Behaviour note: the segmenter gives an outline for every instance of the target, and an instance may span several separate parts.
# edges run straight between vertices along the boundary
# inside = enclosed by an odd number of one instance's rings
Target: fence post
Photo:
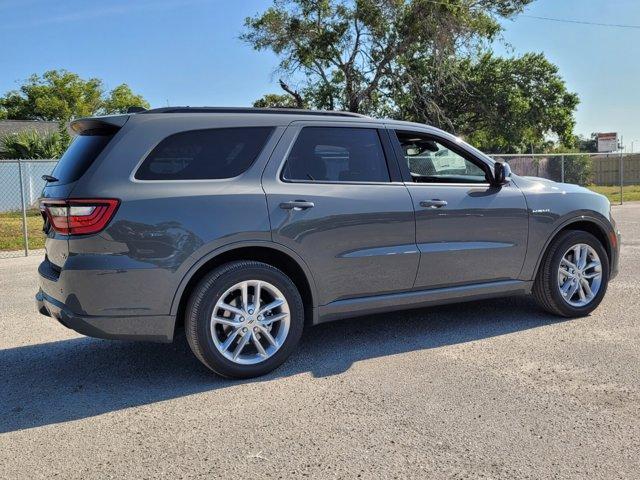
[[[563,154],[561,157],[561,183],[564,183],[565,181],[565,157]]]
[[[22,215],[23,232],[24,248],[25,256],[29,256],[28,235],[27,223],[26,212],[26,205],[24,193],[23,177],[22,172],[22,163],[21,159],[18,159],[18,164],[19,180],[21,201]]]
[[[620,182],[620,205],[624,204],[623,203],[623,193],[624,171],[624,165],[623,154],[621,150],[619,160]]]

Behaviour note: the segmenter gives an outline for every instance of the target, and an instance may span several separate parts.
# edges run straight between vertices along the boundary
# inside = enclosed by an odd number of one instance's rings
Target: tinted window
[[[79,179],[112,138],[112,134],[106,135],[80,135],[75,138],[57,164],[51,175],[59,180],[54,185],[59,185],[73,182]]]
[[[418,133],[406,132],[397,132],[398,137],[413,181],[419,183],[486,183],[485,171],[478,165],[471,160],[451,149],[444,144],[428,136],[424,136]]]
[[[377,182],[386,182],[390,180],[385,158],[377,130],[373,129],[337,127],[304,127],[300,133],[288,158],[283,173],[283,178],[290,180],[307,181]]]
[[[186,180],[231,178],[243,173],[252,165],[266,143],[274,128],[268,127],[244,127],[234,128],[198,130],[183,132],[169,136],[157,145],[144,161],[136,173],[135,178],[145,180]]]

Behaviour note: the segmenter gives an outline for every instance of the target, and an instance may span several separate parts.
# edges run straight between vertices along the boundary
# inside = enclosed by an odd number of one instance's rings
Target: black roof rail
[[[128,114],[133,113],[140,113],[146,111],[147,109],[143,107],[139,106],[129,106],[127,109],[126,113]]]
[[[361,117],[367,117],[364,115],[352,112],[340,111],[310,110],[290,108],[266,108],[244,107],[190,107],[165,107],[152,109],[139,112],[139,114],[172,113],[249,113],[272,114],[290,114],[324,116]]]

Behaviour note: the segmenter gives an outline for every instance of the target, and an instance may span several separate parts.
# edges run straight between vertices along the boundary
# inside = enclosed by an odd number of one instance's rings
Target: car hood
[[[578,193],[591,194],[601,196],[603,196],[586,188],[578,185],[567,183],[557,182],[546,178],[530,176],[516,176],[516,184],[522,188],[529,189],[540,192],[543,191],[549,193]]]
[[[543,178],[512,175],[512,181],[521,190],[525,197],[530,210],[535,213],[546,213],[557,219],[563,218],[566,216],[589,215],[589,212],[596,212],[606,218],[610,218],[610,203],[606,197],[587,188],[572,184],[557,182]]]

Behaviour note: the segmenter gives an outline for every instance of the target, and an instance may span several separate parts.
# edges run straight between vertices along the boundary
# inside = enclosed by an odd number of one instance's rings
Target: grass
[[[601,186],[591,185],[587,187],[596,192],[607,196],[611,203],[614,204],[620,203],[620,186]],[[623,202],[632,201],[640,201],[640,185],[625,185],[623,189]]]
[[[22,211],[8,212],[0,213],[0,251],[24,250],[22,218]],[[39,249],[44,248],[44,236],[42,232],[42,218],[38,210],[29,210],[27,213],[27,224],[29,243],[29,249]]]

